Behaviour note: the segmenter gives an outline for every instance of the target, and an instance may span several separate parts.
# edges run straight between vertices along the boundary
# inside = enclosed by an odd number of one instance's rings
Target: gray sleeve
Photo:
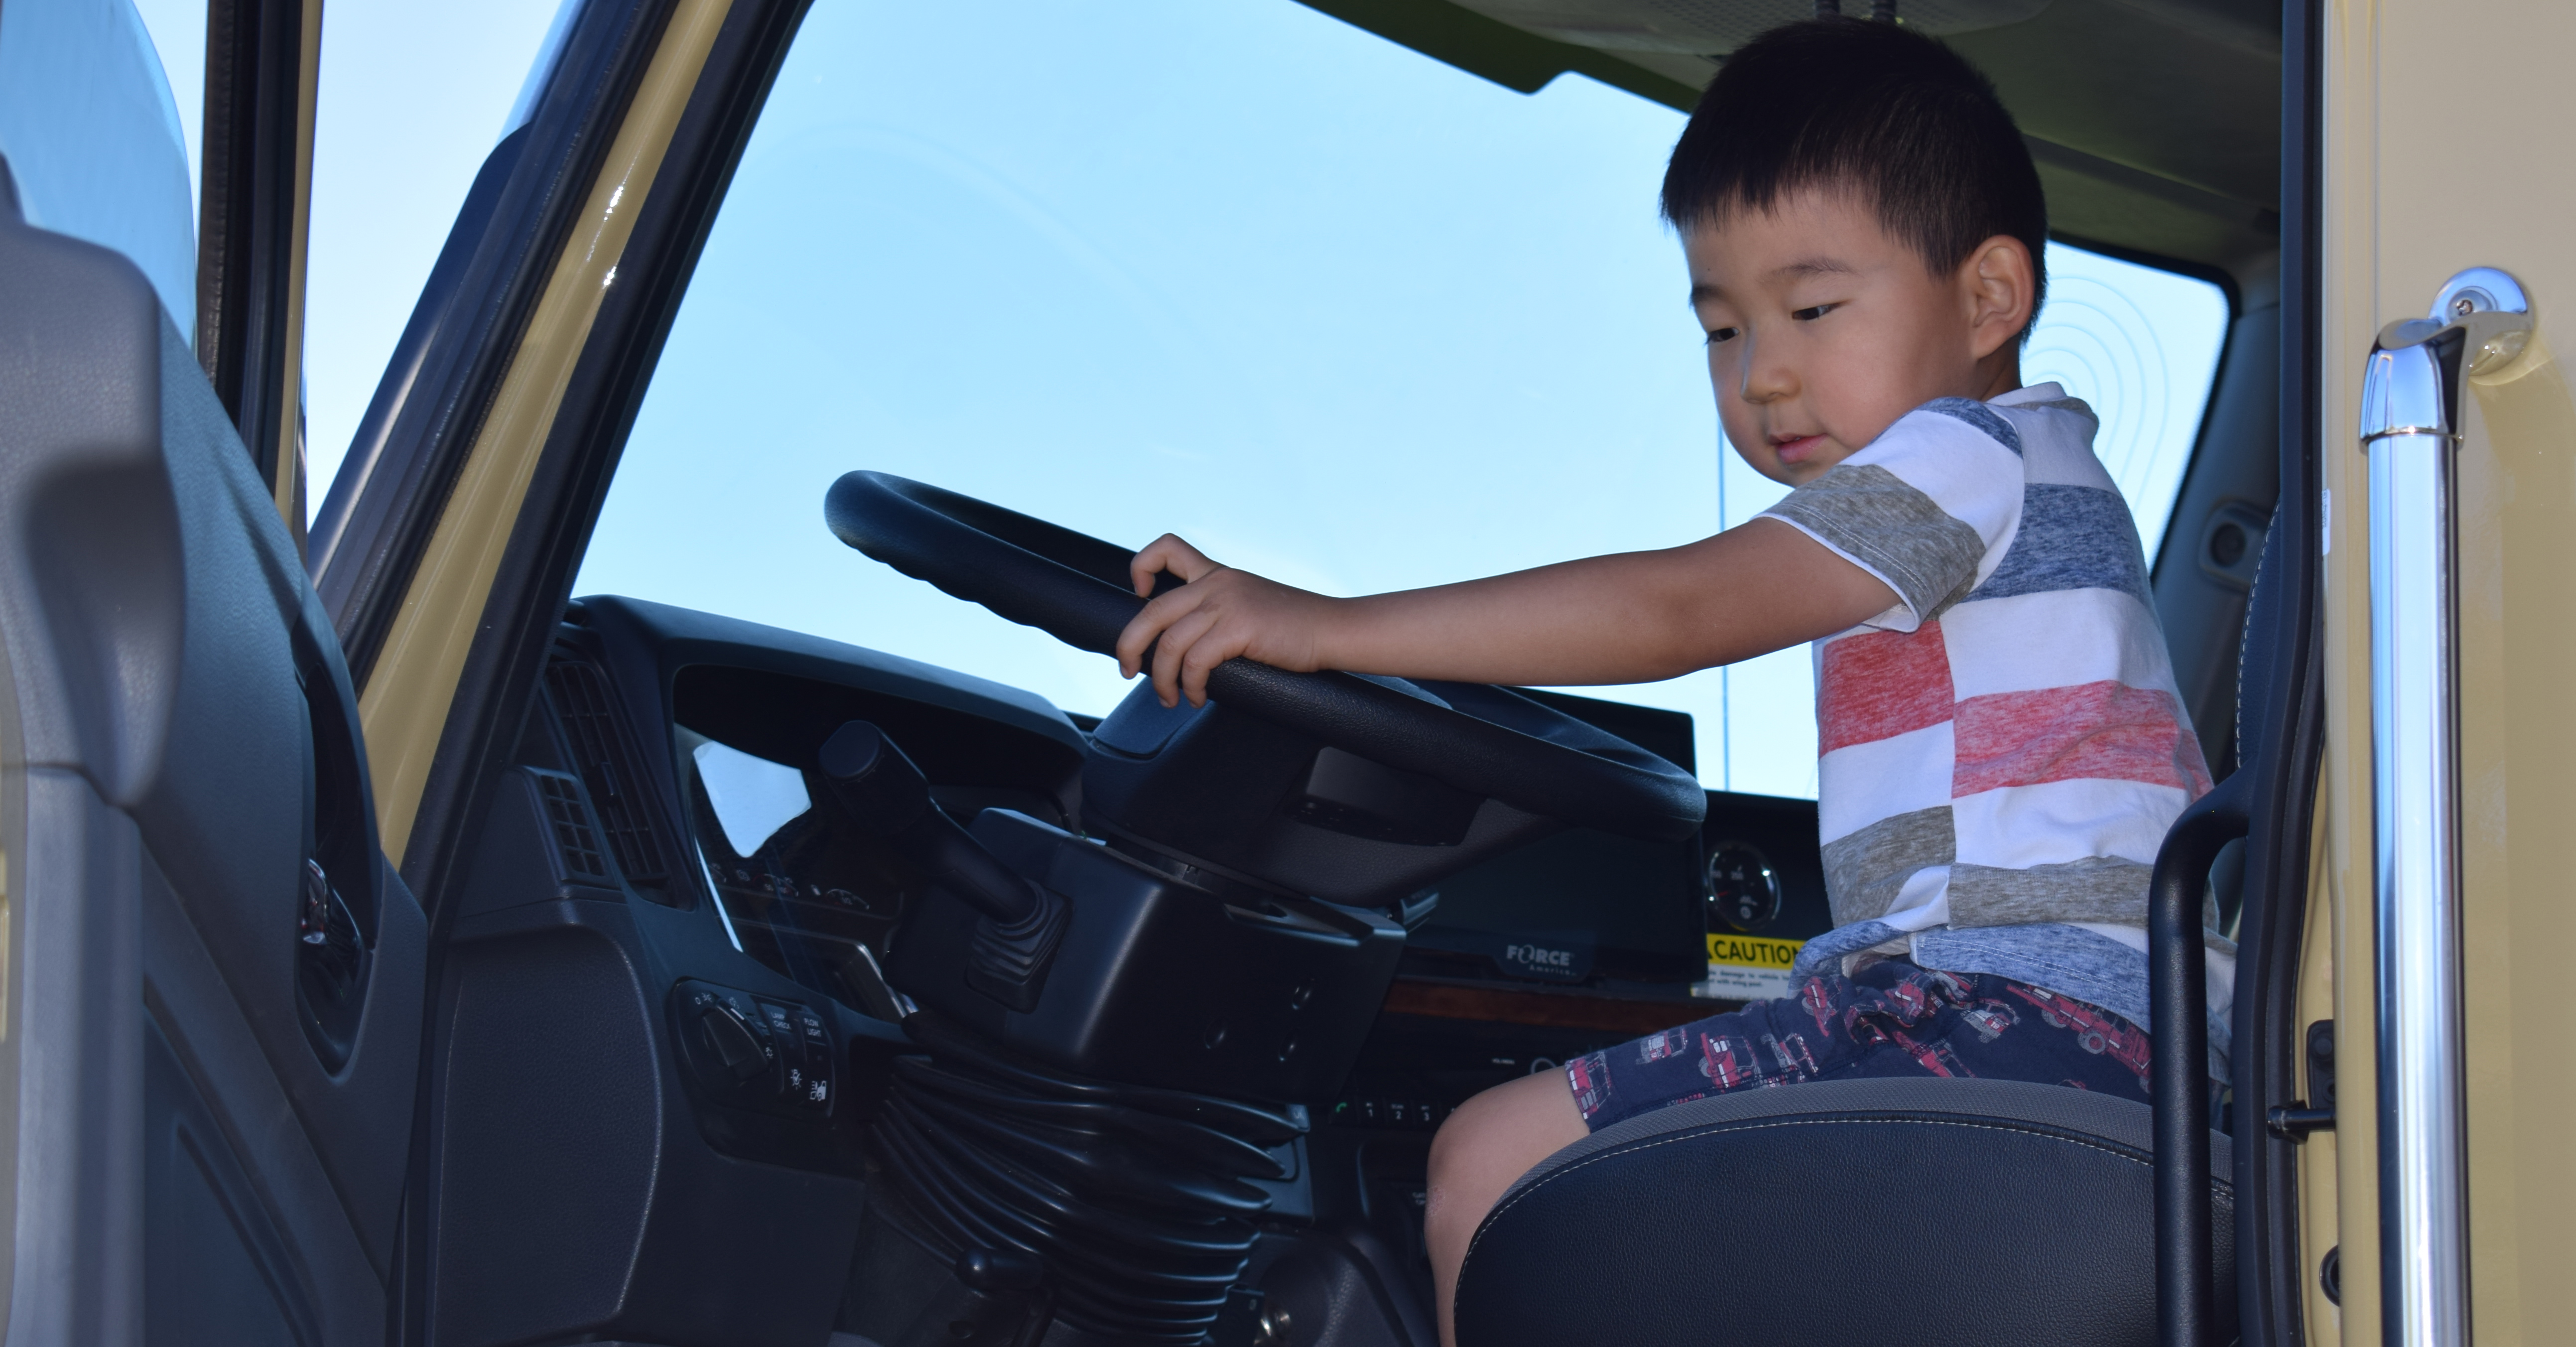
[[[1765,513],[1795,526],[1889,585],[1918,621],[1925,620],[1970,586],[1987,546],[1975,528],[1946,512],[1929,496],[1883,466],[1845,462],[1795,490]]]

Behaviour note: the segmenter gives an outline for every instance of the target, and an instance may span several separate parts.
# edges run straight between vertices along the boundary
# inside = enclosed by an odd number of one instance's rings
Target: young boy
[[[1817,668],[1821,845],[1836,928],[1803,950],[1796,995],[1689,1024],[1484,1093],[1457,1110],[1434,1140],[1427,1225],[1444,1342],[1456,1277],[1477,1224],[1512,1181],[1552,1151],[1636,1113],[1739,1088],[1883,1075],[1985,1076],[2057,1083],[2144,1099],[2148,1045],[2143,920],[2151,863],[2166,827],[2210,782],[2178,698],[2128,508],[2091,449],[2095,417],[2053,384],[2021,388],[2017,353],[2042,299],[2046,213],[2033,161],[1988,81],[1940,43],[1890,24],[1820,18],[1771,31],[1728,59],[1677,143],[1663,187],[1663,211],[1681,233],[1725,437],[1755,469],[1796,489],[1760,519],[1679,549],[1588,559],[1469,583],[1348,600],[1320,597],[1222,567],[1168,535],[1135,558],[1139,594],[1167,568],[1189,583],[1147,605],[1117,647],[1125,673],[1149,672],[1164,702],[1203,700],[1206,673],[1225,659],[1475,682],[1569,684],[1652,681],[1812,641]],[[2212,956],[2215,1006],[2233,966]]]

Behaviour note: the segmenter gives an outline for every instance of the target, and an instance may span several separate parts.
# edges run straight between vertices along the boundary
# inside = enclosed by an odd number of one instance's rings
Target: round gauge
[[[1728,929],[1748,934],[1760,931],[1778,918],[1784,901],[1780,883],[1767,858],[1754,846],[1738,842],[1722,842],[1712,849],[1706,872],[1708,930]]]

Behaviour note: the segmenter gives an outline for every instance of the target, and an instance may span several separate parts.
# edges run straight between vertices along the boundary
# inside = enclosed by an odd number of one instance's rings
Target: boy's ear
[[[1980,243],[1961,267],[1958,276],[1968,308],[1973,357],[1979,361],[2018,339],[2031,320],[2037,270],[2028,248],[2020,239],[1998,234]]]

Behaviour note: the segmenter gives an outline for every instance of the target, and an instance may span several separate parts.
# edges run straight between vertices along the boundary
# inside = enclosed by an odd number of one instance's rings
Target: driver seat
[[[1926,1078],[1825,1082],[1706,1098],[1631,1118],[1554,1154],[1508,1189],[1473,1240],[1456,1291],[1457,1341],[1464,1347],[1515,1347],[1615,1341],[1635,1347],[1917,1341],[1993,1344],[2048,1342],[2073,1347],[2146,1347],[2156,1341],[2152,1112],[2147,1105],[2064,1087],[2010,1081]],[[2212,1178],[2218,1341],[2234,1337],[2233,1187]],[[2212,1175],[2230,1173],[2228,1137],[2212,1133]]]

